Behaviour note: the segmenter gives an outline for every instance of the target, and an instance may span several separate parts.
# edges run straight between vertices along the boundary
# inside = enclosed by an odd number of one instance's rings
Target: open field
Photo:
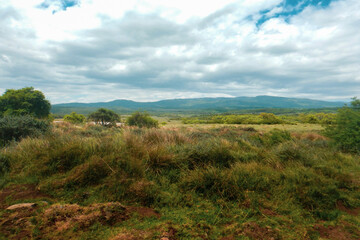
[[[360,239],[360,209],[360,163],[358,155],[338,152],[321,133],[322,127],[316,124],[270,125],[182,124],[179,120],[158,119],[168,123],[158,129],[140,129],[135,127],[115,128],[106,128],[98,126],[61,123],[54,124],[51,133],[37,138],[26,138],[1,149],[0,156],[0,239],[207,239]],[[5,208],[17,203],[35,203],[11,211]]]
[[[186,128],[191,129],[195,128],[202,129],[212,129],[224,127],[237,128],[253,128],[258,131],[263,132],[268,132],[274,129],[278,129],[297,133],[308,133],[312,132],[315,133],[319,133],[325,128],[319,124],[295,124],[297,125],[287,124],[266,125],[260,124],[262,125],[256,124],[230,124],[232,125],[226,124],[188,124],[184,125],[179,121],[169,121],[171,122],[167,124],[163,127],[166,128]]]

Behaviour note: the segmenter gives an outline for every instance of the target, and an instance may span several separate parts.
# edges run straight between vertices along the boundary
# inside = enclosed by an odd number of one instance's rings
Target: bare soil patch
[[[360,236],[357,234],[351,234],[347,231],[341,226],[330,226],[326,227],[322,225],[318,224],[314,226],[314,230],[315,230],[320,233],[321,238],[333,240],[358,240]]]
[[[6,188],[0,191],[0,208],[5,208],[9,206],[6,202],[7,199],[11,199],[13,201],[29,199],[37,199],[50,198],[52,197],[48,195],[43,193],[35,187],[37,186],[33,184],[24,184],[22,185],[13,185]]]
[[[350,215],[355,216],[359,216],[360,212],[360,208],[356,208],[352,209],[348,208],[345,206],[344,205],[342,201],[338,201],[336,205],[337,205],[337,209],[339,209],[341,211],[348,213]]]

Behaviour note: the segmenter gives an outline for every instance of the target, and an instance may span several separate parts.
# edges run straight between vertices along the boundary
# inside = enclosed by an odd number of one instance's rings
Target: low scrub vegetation
[[[64,116],[64,121],[69,122],[75,124],[80,124],[85,122],[86,121],[86,117],[85,116],[81,114],[77,114],[76,112],[72,112],[71,114],[67,115]]]
[[[336,113],[314,113],[316,114],[308,113],[294,113],[288,114],[276,115],[272,113],[264,113],[266,112],[258,114],[227,114],[207,115],[188,117],[181,118],[184,124],[295,124],[300,123],[321,124],[325,125],[334,123],[336,120]]]
[[[132,126],[136,126],[140,128],[144,128],[142,127],[149,128],[154,128],[158,127],[159,124],[158,121],[152,118],[151,117],[147,112],[135,112],[129,117],[128,117],[126,121],[127,125]]]
[[[358,228],[360,220],[357,212],[360,206],[359,174],[360,170],[359,155],[341,152],[328,143],[327,139],[316,133],[298,135],[278,129],[267,132],[259,132],[254,129],[231,126],[214,128],[106,128],[99,126],[77,126],[67,123],[54,125],[51,132],[40,137],[27,137],[0,150],[0,187],[5,189],[30,184],[48,198],[49,203],[61,202],[65,207],[42,205],[29,217],[28,236],[55,239],[62,235],[68,238],[97,239],[159,239],[163,237],[170,239],[318,239],[326,235],[318,229],[337,229],[350,239],[358,239],[360,235]],[[147,208],[159,214],[148,217],[133,213],[126,206]],[[0,233],[10,239],[23,230],[4,231],[9,227],[0,219]],[[59,222],[57,226],[70,222],[75,224],[71,227],[55,228],[54,222]],[[103,206],[99,203],[119,202],[124,205],[114,205],[115,210],[111,210],[112,204]],[[2,204],[9,204],[18,201],[10,196]],[[109,219],[120,212],[123,216]],[[7,217],[7,212],[0,213]]]
[[[23,116],[5,116],[0,118],[0,146],[8,143],[11,141],[17,141],[21,139],[29,136],[31,137],[35,137],[45,133],[49,130],[50,126],[49,122],[42,120],[37,119],[29,115]]]

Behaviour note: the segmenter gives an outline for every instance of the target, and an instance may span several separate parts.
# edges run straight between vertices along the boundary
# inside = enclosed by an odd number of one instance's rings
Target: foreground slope
[[[75,126],[68,124],[55,125],[51,134],[38,138],[26,138],[1,150],[0,238],[9,239],[359,239],[360,175],[359,156],[340,152],[330,146],[328,140],[316,132],[290,132],[274,129],[266,132],[247,127],[187,127],[152,129],[127,128],[123,129],[110,129],[94,126]],[[5,210],[12,204],[26,202],[36,203],[28,208]]]

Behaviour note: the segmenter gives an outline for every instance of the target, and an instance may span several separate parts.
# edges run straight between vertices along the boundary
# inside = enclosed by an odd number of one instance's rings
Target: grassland
[[[182,124],[180,120],[172,121],[164,118],[159,120],[167,124],[158,129],[120,128],[106,128],[88,125],[77,126],[66,123],[55,124],[50,134],[35,138],[26,138],[1,149],[0,156],[0,206],[0,239],[191,239],[359,239],[360,179],[360,164],[358,155],[340,152],[331,145],[329,140],[321,135],[322,126],[315,124],[242,125],[210,124]],[[26,210],[5,210],[11,204],[29,202],[38,204]]]

